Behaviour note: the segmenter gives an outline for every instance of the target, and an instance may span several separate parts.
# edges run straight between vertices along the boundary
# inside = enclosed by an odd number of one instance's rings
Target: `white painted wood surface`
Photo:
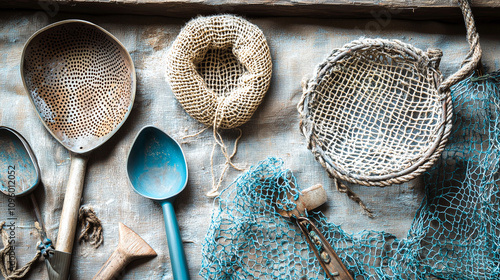
[[[212,200],[204,195],[211,188],[210,157],[213,141],[212,132],[208,130],[193,138],[181,139],[185,136],[197,132],[204,127],[186,114],[176,100],[164,78],[166,52],[187,19],[144,16],[97,16],[59,13],[53,16],[39,11],[0,10],[0,124],[14,128],[24,135],[31,145],[39,160],[43,184],[36,193],[40,203],[49,236],[56,239],[63,196],[70,165],[70,155],[44,128],[31,105],[22,85],[19,66],[23,46],[30,35],[47,24],[64,19],[77,18],[91,21],[108,30],[124,44],[133,58],[137,72],[138,85],[136,99],[131,115],[119,132],[91,155],[88,164],[82,205],[92,206],[103,223],[105,242],[98,250],[87,244],[75,243],[71,279],[91,279],[115,249],[118,243],[118,222],[124,223],[142,237],[159,254],[156,258],[136,261],[130,264],[121,275],[121,279],[172,279],[161,208],[157,203],[133,193],[127,178],[125,164],[128,151],[137,132],[145,125],[155,125],[182,143],[189,166],[189,181],[186,190],[178,197],[175,206],[192,279],[199,279],[198,273],[201,266],[201,249],[210,220]],[[280,156],[293,172],[302,188],[319,183],[325,186],[330,200],[321,208],[332,222],[339,224],[350,233],[366,229],[387,231],[401,237],[405,236],[423,194],[421,187],[417,182],[380,189],[357,186],[352,187],[378,216],[374,219],[366,217],[357,205],[335,190],[333,182],[308,150],[298,128],[298,115],[296,106],[301,94],[300,80],[311,72],[333,49],[362,36],[379,37],[402,40],[423,49],[436,46],[444,51],[441,69],[446,77],[458,68],[467,49],[463,23],[449,24],[428,21],[416,22],[375,18],[364,20],[350,20],[290,18],[250,18],[266,35],[273,57],[273,76],[270,89],[263,103],[249,123],[242,127],[243,134],[234,163],[248,167],[269,156]],[[16,238],[16,252],[21,265],[33,256],[38,238],[28,207],[19,202],[14,211],[17,219]],[[478,25],[484,52],[483,62],[489,71],[500,69],[500,39],[498,35],[498,23],[486,23]],[[45,265],[40,261],[27,279],[47,280]],[[0,196],[0,221],[7,218],[7,198]],[[228,185],[240,173],[230,169],[224,185]],[[222,166],[222,157],[217,157],[218,171]],[[227,133],[227,140],[234,139],[234,134]]]

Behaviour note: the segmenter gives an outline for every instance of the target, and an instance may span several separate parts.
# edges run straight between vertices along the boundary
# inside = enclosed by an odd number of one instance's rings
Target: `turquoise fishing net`
[[[366,230],[355,234],[346,233],[340,226],[328,221],[321,212],[309,212],[308,216],[324,234],[355,279],[500,279],[500,222],[499,211],[500,195],[498,186],[500,151],[500,125],[499,72],[481,77],[471,76],[452,88],[454,115],[453,127],[448,144],[439,161],[424,176],[426,194],[406,238],[400,240],[390,233]],[[201,275],[206,279],[327,279],[300,230],[293,221],[278,214],[277,209],[292,210],[300,193],[292,172],[284,168],[282,159],[268,158],[250,169],[223,191],[216,201],[211,223],[204,242]]]

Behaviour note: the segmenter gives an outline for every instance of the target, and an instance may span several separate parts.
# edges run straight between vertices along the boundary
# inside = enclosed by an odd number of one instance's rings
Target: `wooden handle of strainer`
[[[71,156],[71,164],[69,178],[67,183],[63,206],[61,214],[58,234],[56,242],[56,250],[68,253],[72,253],[73,244],[74,242],[78,217],[78,212],[83,191],[83,187],[88,156],[80,154],[72,153]]]

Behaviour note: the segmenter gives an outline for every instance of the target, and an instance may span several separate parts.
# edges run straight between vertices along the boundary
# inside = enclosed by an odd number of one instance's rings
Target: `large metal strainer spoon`
[[[101,145],[117,132],[128,116],[132,107],[135,95],[136,79],[132,60],[125,48],[115,37],[101,27],[86,21],[78,20],[65,20],[48,26],[35,33],[27,42],[22,53],[21,70],[24,85],[40,119],[49,132],[67,149],[71,152],[71,165],[56,243],[56,250],[67,253],[67,259],[71,257],[87,161],[90,152]]]

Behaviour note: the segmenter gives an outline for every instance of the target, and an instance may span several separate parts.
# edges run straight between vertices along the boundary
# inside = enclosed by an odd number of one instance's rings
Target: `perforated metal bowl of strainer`
[[[64,20],[48,26],[35,33],[28,41],[25,46],[21,62],[21,73],[25,87],[43,123],[51,134],[63,145],[71,151],[78,153],[86,153],[102,144],[116,132],[127,117],[133,104],[135,93],[135,72],[131,57],[122,44],[111,34],[102,28],[90,22],[79,20]]]

